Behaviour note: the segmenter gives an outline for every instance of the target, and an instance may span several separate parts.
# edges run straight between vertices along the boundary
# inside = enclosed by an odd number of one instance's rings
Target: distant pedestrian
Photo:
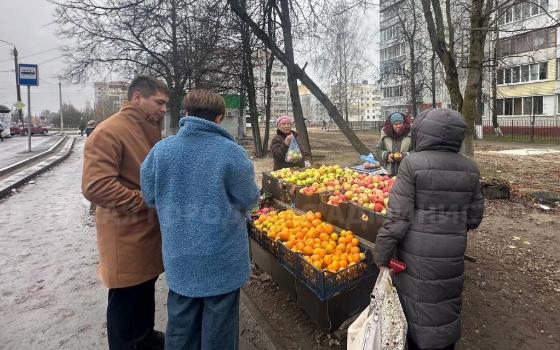
[[[169,291],[167,303],[168,311],[168,323],[166,333],[166,350],[207,349],[238,349],[239,333],[239,308],[240,288],[249,280],[250,268],[248,241],[245,214],[258,201],[259,191],[255,182],[253,165],[243,148],[235,142],[235,138],[220,126],[225,114],[225,103],[223,98],[217,94],[206,90],[192,90],[183,101],[188,116],[181,119],[178,133],[158,143],[149,154],[141,167],[141,181],[143,197],[148,205],[156,208],[161,222],[165,273]]]
[[[323,118],[322,123],[322,130],[326,130],[327,128],[327,123]]]
[[[103,283],[108,288],[107,333],[110,350],[133,349],[164,349],[164,334],[154,331],[155,301],[155,283],[163,269],[161,253],[161,234],[156,212],[148,207],[140,191],[140,166],[150,150],[161,138],[160,126],[166,111],[169,93],[167,86],[152,77],[139,76],[133,79],[128,89],[128,101],[124,102],[119,112],[99,124],[94,133],[89,132],[84,151],[84,161],[82,179],[82,190],[85,197],[96,205],[96,226],[99,255],[98,275]]]
[[[90,136],[90,135],[96,127],[96,122],[93,120],[89,120],[87,124],[85,130],[87,138],[88,137]]]
[[[0,122],[0,142],[3,142],[4,140],[3,134],[4,130],[4,128],[2,124]]]
[[[81,119],[79,127],[80,135],[81,136],[83,136],[84,132],[84,131],[86,127],[84,123],[83,119]]]
[[[483,217],[484,203],[481,191],[479,170],[475,162],[459,153],[467,128],[465,121],[458,112],[447,109],[432,109],[423,112],[416,118],[412,127],[412,142],[415,152],[404,158],[398,171],[397,180],[390,194],[387,215],[376,239],[374,252],[375,262],[381,270],[387,269],[389,260],[393,257],[405,262],[408,268],[393,278],[408,322],[408,349],[452,349],[461,336],[461,312],[464,275],[464,256],[467,240],[467,231],[478,227]]]

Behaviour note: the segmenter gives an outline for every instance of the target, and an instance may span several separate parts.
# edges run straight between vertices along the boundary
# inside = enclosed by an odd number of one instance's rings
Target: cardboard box
[[[296,301],[295,278],[293,274],[288,270],[281,265],[277,259],[272,259],[271,270],[271,278],[283,291],[287,292],[289,296],[292,301]]]
[[[310,211],[317,212],[319,211],[320,196],[316,193],[310,196],[305,195],[299,192],[299,188],[295,194],[295,208],[296,208],[304,212]]]
[[[376,239],[378,231],[383,226],[384,216],[376,212],[364,208],[354,203],[349,202],[348,205],[346,220],[342,227],[353,232],[356,235],[370,242],[374,243]]]
[[[339,227],[344,228],[346,221],[348,207],[348,203],[341,203],[337,206],[334,206],[327,204],[330,193],[323,193],[319,195],[320,200],[318,210],[322,215],[322,220]]]
[[[254,239],[250,238],[249,240],[250,252],[251,259],[253,263],[257,265],[260,269],[270,275],[272,271],[272,264],[273,260],[277,260],[272,256],[272,254],[268,252],[262,247]]]
[[[297,303],[319,327],[322,330],[329,333],[336,330],[348,319],[361,312],[369,305],[370,299],[370,295],[372,291],[378,274],[378,269],[375,274],[362,279],[357,283],[326,300],[322,300],[304,284],[296,279],[295,283],[295,287],[297,298]]]

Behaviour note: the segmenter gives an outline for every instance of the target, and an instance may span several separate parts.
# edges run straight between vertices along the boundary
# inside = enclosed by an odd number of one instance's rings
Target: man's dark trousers
[[[155,306],[155,286],[157,277],[135,286],[121,288],[109,289],[108,297],[107,318],[107,325],[109,348],[111,350],[146,349],[153,349]]]

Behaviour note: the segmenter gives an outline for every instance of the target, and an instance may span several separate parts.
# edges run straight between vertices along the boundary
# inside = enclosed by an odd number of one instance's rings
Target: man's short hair
[[[158,92],[163,93],[168,96],[170,95],[168,87],[163,83],[157,79],[149,76],[140,75],[135,77],[129,85],[127,93],[129,102],[131,100],[135,92],[140,92],[142,96],[146,98],[154,95]]]
[[[199,89],[190,91],[184,98],[184,105],[187,115],[196,117],[211,121],[215,121],[216,117],[220,115],[224,116],[226,111],[224,98],[218,94],[211,91]]]

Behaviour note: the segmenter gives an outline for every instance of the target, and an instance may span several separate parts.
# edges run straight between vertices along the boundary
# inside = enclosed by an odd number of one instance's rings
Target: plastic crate
[[[282,243],[277,243],[268,237],[265,232],[259,231],[253,224],[249,224],[249,236],[253,239],[262,247],[267,251],[273,255],[277,257],[279,253],[278,252],[278,246]]]
[[[376,267],[373,261],[372,256],[370,251],[362,247],[359,248],[366,254],[366,258],[358,263],[335,273],[327,271],[321,271],[317,269],[300,256],[298,265],[296,265],[295,274],[297,278],[317,295],[322,300],[326,299],[348,288],[357,283],[364,278],[369,277],[376,273]]]
[[[279,241],[277,245],[278,251],[278,256],[280,264],[286,268],[290,271],[295,274],[303,259],[299,253],[294,252],[286,247],[285,245],[280,242]]]

